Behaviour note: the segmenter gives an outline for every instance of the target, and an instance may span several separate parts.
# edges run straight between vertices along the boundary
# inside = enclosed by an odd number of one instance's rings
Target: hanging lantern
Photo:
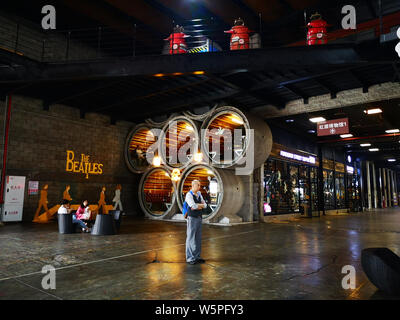
[[[180,174],[181,174],[179,169],[174,169],[171,174],[171,180],[176,182],[180,180]]]
[[[234,50],[249,49],[249,45],[250,39],[249,34],[254,32],[250,30],[244,25],[244,21],[240,18],[236,20],[235,19],[234,25],[231,30],[223,32],[231,34],[230,45],[230,50]]]
[[[158,156],[156,156],[154,157],[152,162],[153,166],[157,167],[161,166],[161,158]]]
[[[186,43],[185,38],[190,37],[184,33],[184,28],[181,26],[177,25],[174,29],[173,33],[166,39],[163,40],[169,41],[170,45],[169,48],[170,46],[169,54],[180,54],[187,53],[187,47]]]
[[[308,29],[307,38],[307,45],[318,45],[325,44],[328,42],[327,37],[328,37],[327,30],[328,25],[326,21],[322,19],[322,16],[318,13],[316,13],[311,16],[311,20],[307,25]]]

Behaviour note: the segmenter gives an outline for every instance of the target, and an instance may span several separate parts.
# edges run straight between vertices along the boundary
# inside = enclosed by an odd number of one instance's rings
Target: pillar
[[[391,179],[390,170],[388,169],[386,169],[387,179],[387,184],[388,200],[388,207],[392,207],[392,201],[391,184]]]
[[[372,172],[373,194],[373,208],[376,209],[378,208],[377,190],[376,175],[375,165],[372,161]]]
[[[366,203],[368,210],[371,210],[372,208],[372,200],[371,183],[370,164],[369,160],[365,162],[366,176],[366,191],[367,196]]]
[[[387,208],[388,204],[387,197],[386,177],[386,169],[384,168],[382,168],[382,191],[383,199],[384,203],[383,208]]]

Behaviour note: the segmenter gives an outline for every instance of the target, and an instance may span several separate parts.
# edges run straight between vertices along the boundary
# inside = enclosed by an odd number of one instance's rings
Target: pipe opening
[[[143,185],[143,190],[141,193],[142,197],[142,201],[144,208],[150,215],[157,216],[161,216],[165,214],[172,206],[175,201],[175,189],[169,173],[165,169],[159,168],[161,169],[155,169],[148,173],[144,180]]]

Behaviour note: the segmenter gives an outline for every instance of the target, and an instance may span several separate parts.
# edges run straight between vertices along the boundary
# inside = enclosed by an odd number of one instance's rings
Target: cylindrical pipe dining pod
[[[204,164],[199,164],[186,168],[182,175],[177,188],[177,200],[180,210],[182,210],[186,194],[190,191],[193,180],[199,180],[201,185],[201,192],[204,199],[208,204],[208,208],[203,213],[203,221],[208,222],[220,222],[222,218],[228,218],[229,223],[242,222],[242,218],[237,215],[244,203],[244,190],[241,178],[235,175],[234,171],[230,170],[223,170]]]
[[[229,106],[224,106],[216,108],[204,122],[201,128],[201,147],[203,152],[208,158],[212,165],[219,168],[235,168],[239,166],[244,166],[245,162],[251,161],[250,167],[255,168],[259,168],[266,160],[270,154],[273,142],[270,128],[263,120],[249,113],[244,113],[235,107]]]
[[[127,137],[124,150],[125,161],[129,169],[134,173],[142,173],[151,167],[153,157],[157,153],[158,145],[158,137],[160,134],[160,129],[152,128],[145,124],[139,124],[132,130]]]
[[[178,116],[171,119],[163,128],[159,141],[160,141],[158,151],[164,165],[171,169],[177,168],[179,169],[183,169],[190,164],[194,156],[199,150],[199,139],[198,124],[194,121],[184,116]]]
[[[157,167],[149,170],[143,174],[139,185],[138,196],[140,205],[146,216],[152,219],[167,219],[173,216],[177,212],[179,211],[176,200],[176,185],[172,178],[172,172],[167,168],[161,167]]]

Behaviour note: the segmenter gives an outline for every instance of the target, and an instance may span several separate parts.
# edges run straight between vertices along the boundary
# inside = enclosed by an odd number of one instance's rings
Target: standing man
[[[207,205],[204,200],[201,194],[200,189],[201,188],[200,181],[194,180],[192,183],[192,187],[190,191],[186,194],[185,200],[188,206],[188,210],[185,216],[187,219],[187,227],[186,250],[186,260],[189,264],[193,265],[199,263],[205,263],[204,259],[200,258],[201,248],[202,217],[203,209],[207,207]]]

